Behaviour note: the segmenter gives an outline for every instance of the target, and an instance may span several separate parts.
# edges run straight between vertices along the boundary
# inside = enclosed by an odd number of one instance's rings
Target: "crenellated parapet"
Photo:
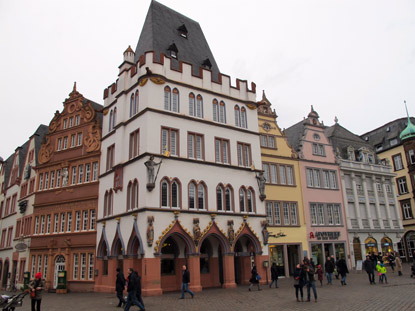
[[[235,85],[232,85],[230,76],[219,73],[218,81],[214,81],[211,70],[202,66],[199,69],[199,75],[193,74],[193,65],[184,61],[179,61],[179,69],[174,69],[171,57],[167,56],[162,53],[160,55],[160,61],[156,60],[155,52],[148,52],[140,56],[139,63],[133,64],[124,61],[122,65],[123,69],[120,73],[118,79],[112,84],[104,90],[103,97],[107,105],[113,102],[121,93],[125,92],[145,78],[158,77],[164,80],[194,87],[202,89],[222,95],[234,98],[238,100],[251,102],[256,108],[256,85],[253,81],[249,86],[247,80],[236,79]]]

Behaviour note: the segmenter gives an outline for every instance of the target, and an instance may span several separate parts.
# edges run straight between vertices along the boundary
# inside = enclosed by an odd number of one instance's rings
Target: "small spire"
[[[314,109],[312,104],[311,107],[311,111],[314,112]]]
[[[337,125],[338,122],[338,120],[337,116],[335,116],[334,121]]]
[[[134,52],[131,47],[130,44],[126,50],[125,50],[124,54],[130,52],[130,53],[134,53]]]
[[[73,91],[71,92],[76,92],[76,81],[74,82]]]

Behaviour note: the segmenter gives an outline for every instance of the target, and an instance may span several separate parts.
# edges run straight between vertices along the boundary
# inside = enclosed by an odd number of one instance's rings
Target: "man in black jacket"
[[[327,256],[327,261],[325,263],[325,270],[328,284],[332,285],[332,281],[333,273],[335,268],[335,264],[334,263],[329,256],[328,258]]]
[[[138,301],[136,295],[138,287],[138,282],[137,277],[132,268],[128,268],[128,275],[129,273],[128,280],[127,291],[128,293],[127,300],[124,311],[129,311],[130,307],[133,305],[137,305],[140,309],[141,311],[145,310],[143,305]]]
[[[119,299],[119,305],[118,303],[117,307],[122,307],[122,305],[125,305],[125,301],[123,297],[123,293],[125,286],[125,279],[123,274],[119,268],[116,269],[117,273],[116,280],[116,284],[115,286],[117,294],[117,298]]]
[[[145,306],[142,298],[141,291],[141,277],[138,273],[137,271],[134,271],[135,274],[137,279],[137,290],[136,294],[137,300],[141,303],[144,308]]]
[[[376,266],[374,262],[372,261],[370,256],[368,255],[367,254],[366,259],[363,263],[362,267],[367,273],[369,278],[370,284],[375,284],[374,271]]]
[[[182,270],[183,270],[182,281],[181,295],[180,299],[184,299],[184,293],[187,292],[191,295],[192,299],[194,297],[194,293],[190,290],[189,291],[188,285],[190,282],[190,274],[188,270],[187,269],[186,265],[183,265]]]
[[[317,302],[317,291],[315,285],[315,281],[314,277],[315,271],[312,265],[308,262],[306,262],[304,267],[306,280],[307,288],[307,302],[310,302],[311,295],[310,294],[311,289],[313,289],[314,299],[315,297],[315,302]]]

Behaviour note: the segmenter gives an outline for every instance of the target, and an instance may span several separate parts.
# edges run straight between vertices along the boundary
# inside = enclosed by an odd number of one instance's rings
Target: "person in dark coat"
[[[349,274],[349,271],[345,260],[343,256],[338,262],[337,267],[338,265],[338,271],[342,278],[341,280],[341,284],[343,285],[347,285],[346,282],[346,277],[348,272]]]
[[[363,263],[362,268],[367,272],[369,280],[371,285],[373,284],[377,284],[375,282],[375,278],[374,273],[376,266],[374,262],[372,261],[370,256],[368,255],[367,254],[366,259]]]
[[[306,284],[307,286],[307,302],[310,302],[311,295],[311,288],[313,289],[314,299],[315,297],[315,302],[317,302],[317,293],[315,283],[315,271],[313,267],[310,263],[309,263],[304,266]]]
[[[278,288],[278,283],[277,285],[278,279],[278,270],[275,262],[274,262],[271,267],[271,280],[272,280],[269,286],[271,288],[274,282],[275,282],[275,288]]]
[[[334,263],[329,256],[328,258],[327,256],[327,260],[325,264],[325,269],[327,280],[327,284],[330,285],[328,284],[332,285],[332,281],[333,273],[335,268],[335,264]]]
[[[294,280],[294,285],[296,296],[297,302],[300,302],[299,295],[298,295],[300,291],[301,297],[301,301],[303,301],[303,289],[305,277],[305,272],[300,264],[297,264],[296,269],[295,269],[293,274]]]
[[[137,271],[134,271],[135,274],[137,279],[137,290],[136,294],[137,300],[141,303],[144,308],[145,306],[142,298],[141,285],[141,276],[139,275]]]
[[[393,253],[389,253],[388,256],[388,261],[390,266],[392,270],[392,272],[395,272],[395,268],[394,270],[395,264],[395,255],[394,257]]]
[[[192,299],[194,297],[194,293],[188,288],[188,284],[190,283],[190,274],[188,270],[187,269],[186,265],[183,265],[182,268],[183,273],[182,276],[182,280],[181,295],[180,299],[184,299],[184,295],[186,291],[187,292],[191,295]]]
[[[257,269],[255,265],[254,265],[251,271],[251,277],[249,281],[250,282],[249,291],[251,291],[254,284],[256,284],[258,288],[258,292],[259,291],[261,290],[259,282],[260,278],[258,272],[257,274]]]
[[[125,287],[125,278],[123,274],[119,268],[116,269],[117,272],[115,288],[117,295],[118,300],[119,298],[119,302],[117,306],[118,307],[122,307],[122,305],[125,305],[125,300],[123,296],[123,292]]]
[[[41,272],[37,272],[35,276],[35,279],[31,281],[28,285],[28,288],[31,293],[35,293],[33,297],[31,294],[31,310],[34,311],[36,310],[39,311],[41,307],[42,293],[45,288],[45,282],[41,277]]]
[[[138,284],[137,283],[137,278],[132,268],[128,268],[128,278],[127,293],[128,291],[127,301],[125,305],[124,311],[129,311],[130,307],[133,305],[137,305],[140,309],[141,311],[145,310],[144,306],[137,300],[137,296],[136,296]]]

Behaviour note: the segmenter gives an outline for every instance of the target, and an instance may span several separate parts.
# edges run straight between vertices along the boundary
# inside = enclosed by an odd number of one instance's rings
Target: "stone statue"
[[[153,243],[154,237],[154,228],[153,224],[154,220],[154,216],[148,216],[147,221],[148,221],[147,236],[147,243],[149,247],[151,247]]]
[[[233,227],[234,222],[232,221],[234,220],[228,220],[228,239],[230,244],[232,245],[234,241],[235,235]]]
[[[265,190],[265,185],[266,181],[263,170],[262,172],[261,170],[256,176],[256,177],[258,184],[259,188],[260,196],[261,201],[264,201],[265,197],[266,199]]]
[[[193,220],[194,228],[193,226],[194,240],[196,245],[197,245],[199,240],[201,236],[201,232],[199,224],[199,218],[194,218]]]
[[[156,177],[154,173],[156,165],[157,166],[159,166],[159,169],[162,162],[162,160],[159,162],[158,163],[154,161],[154,157],[155,156],[151,155],[149,160],[144,163],[147,168],[147,172],[148,178],[147,188],[151,191],[154,187],[154,184],[157,178],[157,174],[156,173]],[[149,188],[150,186],[151,190]]]
[[[261,224],[263,226],[262,233],[263,237],[264,245],[268,245],[269,233],[267,229],[267,223],[266,221],[262,221]]]
[[[65,187],[68,185],[68,181],[69,177],[68,168],[63,168],[62,177],[62,186]]]

